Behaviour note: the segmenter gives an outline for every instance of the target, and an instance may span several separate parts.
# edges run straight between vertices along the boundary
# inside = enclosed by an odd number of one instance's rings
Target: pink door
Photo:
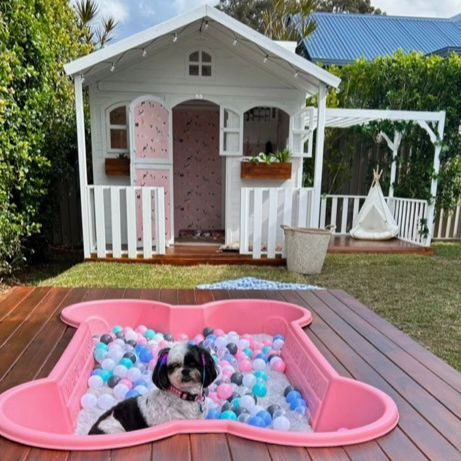
[[[132,154],[133,165],[131,183],[136,186],[157,187],[163,187],[165,191],[165,226],[167,243],[171,237],[171,197],[172,165],[170,147],[170,113],[160,102],[153,99],[147,98],[136,103],[132,109],[132,119],[134,123],[133,133],[134,137],[132,144],[134,148]],[[142,211],[141,194],[137,195],[137,233],[138,243],[142,238]],[[152,219],[155,221],[155,211]]]

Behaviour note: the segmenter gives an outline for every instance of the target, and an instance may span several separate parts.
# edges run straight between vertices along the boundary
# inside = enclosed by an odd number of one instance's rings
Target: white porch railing
[[[439,211],[437,221],[435,227],[434,234],[434,238],[440,240],[461,240],[461,204],[459,204],[454,211],[448,211],[443,209]]]
[[[294,227],[309,227],[313,189],[309,188],[288,189],[282,188],[241,188],[240,247],[240,253],[250,255],[255,259],[260,259],[263,254],[270,258],[275,258],[276,254],[284,254],[284,235],[281,225],[288,225]]]
[[[106,186],[87,186],[89,210],[88,228],[90,248],[90,252],[100,258],[111,256],[115,258],[127,257],[135,260],[139,255],[149,259],[155,254],[165,254],[165,216],[164,189],[159,187]]]
[[[422,232],[423,220],[427,218],[428,202],[424,200],[393,197],[386,200],[399,228],[398,238],[405,241],[419,245],[430,245],[427,239]],[[352,228],[356,223],[357,216],[367,196],[324,195],[321,201],[320,226],[323,227],[327,224],[336,226],[335,234],[340,235],[347,235]]]

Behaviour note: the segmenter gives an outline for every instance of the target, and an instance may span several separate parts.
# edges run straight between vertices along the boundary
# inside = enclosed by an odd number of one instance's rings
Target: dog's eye
[[[168,364],[168,369],[172,371],[177,368],[181,366],[179,365],[181,364],[174,362],[170,364]]]

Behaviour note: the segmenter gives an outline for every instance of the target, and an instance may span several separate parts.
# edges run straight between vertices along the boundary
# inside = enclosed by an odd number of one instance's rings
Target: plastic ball
[[[249,348],[245,348],[243,351],[246,355],[248,358],[252,358],[253,354],[253,351]]]
[[[231,385],[227,384],[220,384],[217,389],[217,393],[219,398],[223,400],[227,400],[233,393],[233,389]]]
[[[263,346],[262,352],[263,354],[268,355],[271,351],[271,347],[269,346],[265,346],[264,348]]]
[[[232,406],[230,402],[226,402],[222,405],[221,410],[223,412],[229,410],[233,409],[232,408]]]
[[[88,410],[92,409],[96,407],[98,402],[98,398],[93,394],[89,393],[85,393],[81,398],[80,402],[83,409]]]
[[[107,383],[110,388],[113,388],[120,382],[121,378],[113,375],[109,378],[108,383]]]
[[[107,410],[113,407],[116,403],[116,402],[113,396],[109,394],[102,394],[97,400],[97,405],[100,409],[105,410]]]
[[[283,432],[289,431],[290,427],[290,423],[289,419],[284,416],[279,416],[275,418],[274,417],[272,424],[274,429],[280,431],[285,431]]]
[[[104,382],[102,378],[98,375],[92,375],[88,380],[88,387],[91,389],[97,389],[103,386]]]
[[[100,342],[101,342],[107,345],[113,341],[113,339],[111,335],[109,334],[103,334],[100,338]]]
[[[144,335],[146,339],[151,340],[155,337],[155,331],[151,330],[153,329],[149,329],[145,331]]]
[[[254,374],[257,379],[261,379],[267,382],[269,378],[266,372],[259,370],[254,373]]]
[[[214,409],[210,409],[207,414],[206,419],[220,419],[221,411],[217,408],[212,408]]]
[[[126,357],[124,357],[120,360],[119,365],[121,365],[125,367],[125,368],[129,369],[133,367],[133,363],[132,360]]]
[[[235,413],[233,412],[234,411],[228,410],[221,413],[220,418],[220,419],[227,420],[237,421],[237,417]]]
[[[286,365],[284,361],[281,359],[277,360],[276,360],[271,363],[271,369],[275,371],[280,373],[284,373],[286,369]]]
[[[124,399],[126,395],[129,391],[130,390],[125,384],[119,383],[113,388],[113,392],[116,398],[117,397],[119,399]]]
[[[253,366],[254,370],[264,370],[266,367],[266,363],[263,359],[259,358],[258,358],[253,361]]]
[[[274,350],[278,351],[282,349],[284,345],[285,344],[283,340],[279,338],[278,338],[274,340],[272,346]]]
[[[102,370],[99,372],[99,376],[103,379],[104,383],[107,383],[110,378],[113,374],[111,371],[106,370]]]
[[[263,381],[259,381],[253,386],[252,391],[255,396],[263,398],[264,397],[267,395],[267,388],[264,382]]]
[[[241,372],[248,372],[252,371],[253,365],[252,367],[252,363],[248,360],[244,359],[240,361],[238,365]]]
[[[216,341],[215,342],[215,346],[217,349],[221,349],[225,347],[226,346],[226,342],[225,338],[221,337],[217,337]]]
[[[288,386],[284,389],[284,397],[288,397],[286,396],[292,391],[298,390],[296,388],[290,385]]]
[[[139,397],[141,395],[136,390],[132,389],[133,390],[128,391],[125,397],[126,399]]]
[[[257,412],[256,415],[256,416],[262,418],[264,421],[266,426],[267,426],[271,425],[272,421],[272,417],[270,413],[268,411],[264,410]]]
[[[227,344],[227,348],[232,355],[234,355],[236,354],[238,350],[238,346],[233,342],[231,342]]]
[[[204,337],[207,337],[213,334],[214,332],[213,328],[209,327],[205,327],[202,332]]]
[[[283,408],[280,405],[276,404],[271,404],[267,409],[271,416],[274,416],[274,412],[275,413],[281,410]]]
[[[116,364],[114,360],[110,358],[107,358],[103,360],[101,364],[103,369],[105,370],[112,371]]]
[[[127,341],[136,341],[138,337],[138,335],[134,330],[130,329],[130,330],[126,332],[125,337]]]
[[[236,397],[231,400],[231,408],[234,410],[239,410],[240,408],[240,397]]]
[[[136,363],[137,359],[136,355],[134,353],[130,352],[127,352],[123,355],[123,359],[129,359],[132,363],[132,364]]]
[[[255,415],[248,420],[248,424],[252,426],[263,428],[266,426],[265,421],[261,418],[260,417]]]
[[[116,376],[123,378],[127,375],[128,371],[128,368],[125,366],[121,364],[119,365],[118,365],[114,368],[113,373]],[[129,361],[130,363],[132,362],[127,359],[125,360]]]
[[[286,396],[286,398],[287,402],[291,403],[291,401],[301,399],[302,397],[299,391],[295,390],[291,390]]]
[[[257,379],[255,375],[251,374],[247,374],[243,376],[242,381],[243,385],[249,389],[251,389],[256,383]]]
[[[130,340],[126,340],[126,344],[134,348],[136,347],[137,343],[137,341],[132,339]]]
[[[217,336],[224,336],[225,333],[224,332],[222,329],[215,329],[214,334]]]
[[[130,369],[129,369],[126,376],[127,378],[128,379],[134,382],[141,378],[142,374],[141,370],[138,368],[134,367]]]
[[[120,326],[114,326],[112,330],[115,335],[119,334],[123,332],[123,328]]]
[[[100,348],[96,348],[93,354],[95,360],[100,363],[105,359],[108,353],[106,350]]]
[[[248,413],[240,413],[238,417],[238,421],[242,423],[248,424],[249,421],[251,417],[252,416]]]
[[[249,340],[245,339],[240,339],[238,342],[238,347],[243,350],[248,348],[250,347],[250,343]]]
[[[153,358],[153,354],[151,350],[149,348],[145,347],[144,349],[143,347],[139,353],[139,358],[143,363],[147,363],[151,361]]]
[[[120,384],[121,384],[125,385],[130,391],[133,387],[133,383],[128,379],[124,378],[120,380]]]
[[[302,399],[296,399],[294,398],[289,400],[290,409],[293,410],[301,406],[306,406],[305,401]]]
[[[231,376],[231,383],[233,383],[237,385],[241,385],[243,380],[243,374],[239,372],[234,372]]]
[[[174,341],[174,337],[170,334],[165,334],[164,336],[164,340],[170,342]]]
[[[243,408],[244,408],[250,411],[255,407],[255,401],[253,397],[248,395],[245,395],[240,398],[240,407]]]

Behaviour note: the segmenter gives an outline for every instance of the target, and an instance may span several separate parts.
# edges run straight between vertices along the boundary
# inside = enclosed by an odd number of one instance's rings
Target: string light
[[[298,78],[299,74],[297,71],[295,71],[294,76],[294,78]]]
[[[207,30],[209,26],[208,20],[206,20],[205,23],[204,29]]]
[[[237,46],[238,42],[238,39],[235,37],[233,41],[233,46]]]
[[[147,51],[144,47],[142,51],[142,57],[146,57],[147,55]]]
[[[115,70],[115,65],[113,62],[110,68],[110,72],[114,72]]]
[[[85,80],[84,75],[82,72],[80,75],[81,82],[82,84]]]
[[[266,54],[263,61],[264,63],[268,63],[267,62],[269,59],[269,55]]]
[[[175,32],[173,39],[173,43],[176,43],[178,39],[178,34]]]

